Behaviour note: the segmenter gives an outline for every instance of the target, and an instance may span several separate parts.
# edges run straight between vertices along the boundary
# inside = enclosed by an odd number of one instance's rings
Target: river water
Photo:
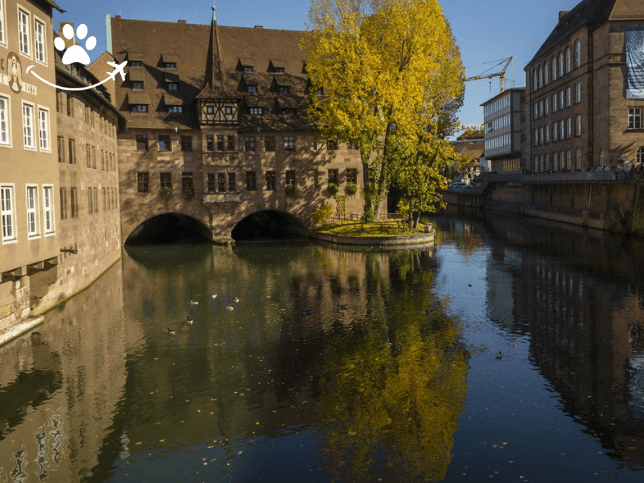
[[[190,246],[127,248],[121,261],[88,289],[46,315],[46,324],[0,350],[0,482],[116,482],[501,481],[532,482],[642,481],[644,461],[644,245],[602,233],[537,221],[473,214],[435,218],[439,236],[435,248],[395,252],[359,251],[304,242],[228,247]]]

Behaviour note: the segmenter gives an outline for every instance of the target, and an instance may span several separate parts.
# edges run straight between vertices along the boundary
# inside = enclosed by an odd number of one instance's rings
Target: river
[[[644,248],[643,243],[564,225],[473,212],[435,218],[438,233],[436,247],[401,251],[355,250],[300,241],[230,247],[194,246],[129,247],[122,259],[88,289],[46,314],[45,325],[0,349],[0,482],[108,482],[501,481],[534,482],[641,481],[644,458]]]

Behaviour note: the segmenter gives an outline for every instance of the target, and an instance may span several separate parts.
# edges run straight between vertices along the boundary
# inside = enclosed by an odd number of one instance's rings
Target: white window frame
[[[0,95],[0,99],[4,104],[4,108],[0,110],[0,146],[7,147],[11,147],[12,143],[11,128],[11,120],[10,97]],[[3,132],[6,137],[6,141],[3,142],[2,137]],[[4,0],[0,0],[1,3]]]
[[[39,203],[38,184],[26,184],[26,204],[27,226],[28,239],[35,239],[40,237]],[[34,199],[31,198],[30,194],[34,194]],[[32,231],[32,225],[34,229]]]
[[[632,108],[629,108],[628,113],[629,114],[628,119],[628,129],[642,129],[642,108],[636,107]]]
[[[552,79],[554,82],[557,78],[557,59],[556,55],[555,55],[552,60]]]
[[[5,15],[5,0],[0,0],[0,44],[7,46],[7,39]]]
[[[572,137],[572,120],[569,116],[569,118],[567,118],[567,125],[566,138],[569,139]]]
[[[576,84],[576,104],[581,103],[581,95],[582,87],[581,89],[581,84],[580,82]]]
[[[22,103],[23,136],[23,144],[25,149],[34,150],[36,149],[35,141],[34,122],[34,110],[35,112],[34,104],[24,101]],[[30,109],[30,116],[29,123],[27,123],[26,112],[26,108]],[[27,144],[28,138],[31,144]]]
[[[575,68],[579,68],[581,65],[581,41],[578,39],[575,44]]]
[[[27,11],[19,7],[18,10],[18,22],[19,44],[19,52],[23,55],[30,58],[32,57],[31,50],[31,14]],[[24,14],[26,21],[24,24],[22,21]],[[25,28],[25,23],[26,23],[26,31],[22,30]]]
[[[549,63],[547,60],[544,65],[544,85],[547,85],[549,82]]]
[[[47,44],[46,40],[47,36],[46,29],[46,23],[34,15],[34,56],[36,61],[45,65],[47,65]],[[41,37],[39,41],[39,35],[38,26],[42,26]],[[40,56],[39,54],[39,45],[41,50]]]
[[[46,152],[51,152],[50,133],[50,113],[48,108],[40,106],[38,106],[38,122],[39,140],[40,150]],[[43,124],[42,114],[45,114],[44,125]]]
[[[54,191],[54,185],[48,184],[43,186],[43,214],[44,232],[45,236],[51,236],[55,234],[55,230]]]
[[[15,212],[15,184],[11,183],[0,183],[0,215],[1,219],[0,223],[2,226],[2,240],[3,244],[17,243],[18,240],[17,235],[17,226]],[[11,231],[11,234],[7,236],[6,231],[7,233],[5,222],[8,218]],[[10,206],[7,209],[5,201],[5,193],[9,193]]]
[[[566,50],[566,73],[567,73],[571,72],[572,68],[572,62],[571,53],[571,49],[568,47]]]
[[[572,103],[572,93],[571,88],[569,85],[566,89],[566,107],[570,107]]]

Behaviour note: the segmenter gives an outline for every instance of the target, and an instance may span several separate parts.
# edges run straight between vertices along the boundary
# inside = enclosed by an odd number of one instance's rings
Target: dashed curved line
[[[70,88],[59,86],[48,81],[42,78],[34,72],[29,72],[35,65],[31,65],[24,71],[28,74],[30,73],[41,81],[48,85],[62,90],[73,91],[79,91],[88,90],[99,86],[103,84],[109,80],[114,78],[110,76],[102,81],[93,85],[88,86],[80,88]]]

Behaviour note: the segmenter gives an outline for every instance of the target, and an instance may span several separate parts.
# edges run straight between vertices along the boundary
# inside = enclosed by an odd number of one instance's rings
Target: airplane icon
[[[116,74],[120,74],[123,82],[125,79],[125,74],[124,70],[123,70],[127,63],[127,60],[120,64],[115,63],[117,62],[109,62],[108,60],[107,64],[114,68],[114,71],[110,72],[106,72],[111,79],[115,80]]]

